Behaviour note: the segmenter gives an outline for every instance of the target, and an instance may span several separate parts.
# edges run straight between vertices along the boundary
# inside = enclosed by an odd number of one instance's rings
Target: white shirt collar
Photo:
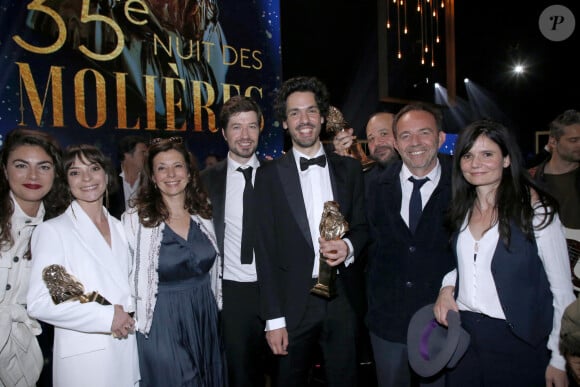
[[[436,161],[436,165],[426,176],[420,177],[413,175],[407,166],[403,162],[402,168],[400,174],[401,181],[406,181],[412,176],[418,179],[422,179],[428,177],[431,182],[438,182],[440,177],[441,171],[441,166],[439,161],[437,157]]]
[[[255,152],[248,161],[248,162],[244,164],[240,164],[240,163],[231,158],[230,152],[228,152],[227,161],[227,167],[229,171],[233,171],[237,170],[238,167],[243,167],[245,170],[245,168],[250,166],[254,168],[254,170],[258,168],[260,165],[260,163],[256,156]]]
[[[22,225],[36,225],[40,224],[43,220],[45,213],[45,208],[43,202],[41,202],[36,216],[30,216],[25,213],[20,206],[17,201],[11,190],[10,192],[10,196],[14,204],[14,212],[12,216],[12,226],[16,228],[17,224],[21,226]]]
[[[321,155],[325,155],[324,148],[320,143],[320,147],[317,153],[313,156],[308,156],[299,151],[293,147],[292,146],[292,150],[294,157],[296,166],[299,172],[300,170],[301,172],[300,165],[300,157],[305,157],[303,158],[309,159],[321,156]]]

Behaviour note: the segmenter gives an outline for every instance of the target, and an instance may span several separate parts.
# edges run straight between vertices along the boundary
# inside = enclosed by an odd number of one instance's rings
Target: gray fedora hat
[[[470,340],[470,336],[461,326],[459,313],[450,310],[447,315],[448,328],[439,324],[436,320],[433,311],[434,304],[430,304],[423,307],[416,312],[411,319],[408,327],[407,340],[409,362],[413,370],[422,377],[429,377],[434,375],[445,368],[452,368],[456,366],[458,362],[465,353],[468,347]]]

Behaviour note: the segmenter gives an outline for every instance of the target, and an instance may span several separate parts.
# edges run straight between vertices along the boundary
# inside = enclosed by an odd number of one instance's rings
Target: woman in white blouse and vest
[[[563,311],[574,299],[572,288],[570,267],[563,230],[557,212],[557,203],[531,180],[524,168],[519,148],[509,131],[501,124],[486,119],[472,123],[460,132],[456,144],[452,178],[453,196],[450,219],[453,230],[452,247],[456,257],[457,268],[445,276],[434,310],[437,320],[446,326],[446,316],[449,309],[460,312],[462,326],[471,336],[470,346],[456,368],[447,373],[447,386],[567,386],[565,362],[558,349],[560,323]]]

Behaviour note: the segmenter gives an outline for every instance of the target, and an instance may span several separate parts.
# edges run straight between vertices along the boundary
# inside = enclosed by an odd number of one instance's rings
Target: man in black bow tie
[[[326,164],[326,155],[322,155],[317,157],[309,159],[304,157],[300,157],[300,170],[303,171],[307,170],[311,165],[317,165],[324,168]]]
[[[297,77],[284,82],[276,99],[275,112],[292,139],[292,148],[282,157],[261,167],[256,174],[254,196],[257,233],[255,252],[260,292],[262,317],[266,320],[266,339],[277,360],[276,386],[305,386],[318,349],[322,350],[327,386],[356,386],[357,312],[361,311],[364,303],[362,269],[364,264],[357,259],[367,240],[367,228],[364,212],[364,194],[362,168],[358,160],[333,154],[325,155],[319,136],[329,105],[327,88],[317,78]],[[341,239],[328,241],[320,238],[319,226],[325,201],[337,201],[350,229]],[[327,300],[309,292],[317,280],[321,257],[338,269],[337,296]]]

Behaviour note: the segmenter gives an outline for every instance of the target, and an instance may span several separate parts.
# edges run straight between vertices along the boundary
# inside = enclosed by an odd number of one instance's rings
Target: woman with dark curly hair
[[[42,332],[39,322],[27,315],[26,307],[26,296],[29,284],[30,270],[30,238],[35,227],[43,221],[61,213],[67,205],[62,193],[64,189],[60,147],[51,136],[43,132],[25,129],[15,129],[8,134],[0,154],[0,333],[0,385],[9,386],[34,386],[42,370],[43,358],[36,336]]]
[[[449,217],[453,231],[452,246],[456,259],[456,269],[446,275],[434,311],[437,320],[446,326],[447,310],[459,311],[463,328],[470,334],[471,338],[467,352],[454,369],[446,374],[446,386],[567,386],[564,359],[558,349],[560,323],[564,309],[574,300],[566,243],[555,200],[535,184],[525,169],[517,142],[506,127],[494,121],[482,120],[470,124],[460,132],[456,143],[452,177],[453,199]]]
[[[211,207],[207,195],[202,188],[199,172],[193,157],[186,149],[180,136],[167,139],[154,139],[149,148],[142,182],[134,202],[134,208],[127,211],[122,217],[133,258],[133,277],[131,281],[136,302],[137,335],[141,376],[141,386],[226,386],[224,355],[218,330],[218,310],[221,306],[221,261],[213,227]]]

